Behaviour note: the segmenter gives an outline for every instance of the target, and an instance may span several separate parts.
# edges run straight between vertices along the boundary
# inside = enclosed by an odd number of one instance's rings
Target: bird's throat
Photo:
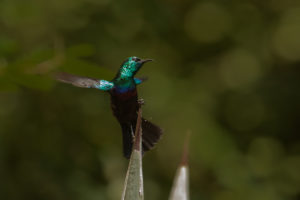
[[[125,93],[129,91],[135,90],[136,88],[135,84],[134,79],[130,78],[132,79],[126,79],[128,80],[124,79],[116,80],[115,83],[115,88],[116,92],[121,93]]]

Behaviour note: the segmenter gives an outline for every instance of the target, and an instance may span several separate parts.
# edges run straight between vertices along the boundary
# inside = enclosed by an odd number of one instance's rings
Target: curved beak
[[[151,59],[142,59],[139,61],[142,65],[143,64],[147,62],[154,61]]]

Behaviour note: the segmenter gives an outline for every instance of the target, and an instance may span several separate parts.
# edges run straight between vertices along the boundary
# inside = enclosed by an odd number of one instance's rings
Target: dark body
[[[137,91],[135,87],[125,92],[119,92],[117,88],[114,88],[109,92],[111,96],[111,107],[114,115],[118,120],[121,123],[125,123],[138,120],[137,119],[137,112],[139,107],[138,103],[138,100]]]
[[[137,114],[139,107],[137,91],[135,86],[126,91],[120,92],[120,88],[119,90],[117,86],[110,91],[111,99],[111,107],[114,115],[117,119],[120,124],[122,129],[123,147],[123,152],[125,157],[129,158],[131,154],[133,142],[133,134],[135,133],[137,118]],[[159,127],[146,120],[142,117],[142,140],[143,152],[150,150],[158,141],[162,132]]]
[[[137,91],[136,88],[133,89],[129,91],[123,93],[117,92],[119,91],[115,88],[110,91],[111,99],[111,107],[114,115],[117,119],[121,126],[122,130],[123,146],[123,150],[124,156],[128,158],[130,156],[132,148],[133,140],[133,135],[135,132],[137,117],[137,112],[139,108],[138,101]]]

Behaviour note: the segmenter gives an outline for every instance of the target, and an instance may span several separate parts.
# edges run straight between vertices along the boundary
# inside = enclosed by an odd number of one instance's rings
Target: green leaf
[[[138,114],[138,116],[136,128],[135,139],[133,147],[133,150],[130,158],[129,165],[126,176],[125,181],[124,188],[122,196],[122,200],[143,200],[144,198],[143,183],[142,160],[142,148],[141,144],[142,140],[141,116],[142,112],[140,107]]]

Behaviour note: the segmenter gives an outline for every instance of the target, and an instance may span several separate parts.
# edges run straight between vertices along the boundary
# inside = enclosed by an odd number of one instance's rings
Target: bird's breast
[[[113,111],[114,114],[120,122],[125,122],[135,120],[137,115],[136,113],[138,109],[137,96],[137,91],[136,89],[130,90],[125,91],[127,92],[121,92],[115,89],[114,89],[110,91],[111,97],[111,107]]]
[[[121,93],[116,93],[112,94],[112,95],[121,100],[133,99],[132,98],[132,97],[136,97],[137,95],[137,91],[135,90],[130,90],[132,91],[128,91]]]
[[[137,92],[136,87],[116,87],[111,90],[111,95],[118,97],[122,99],[127,99],[137,95]]]

